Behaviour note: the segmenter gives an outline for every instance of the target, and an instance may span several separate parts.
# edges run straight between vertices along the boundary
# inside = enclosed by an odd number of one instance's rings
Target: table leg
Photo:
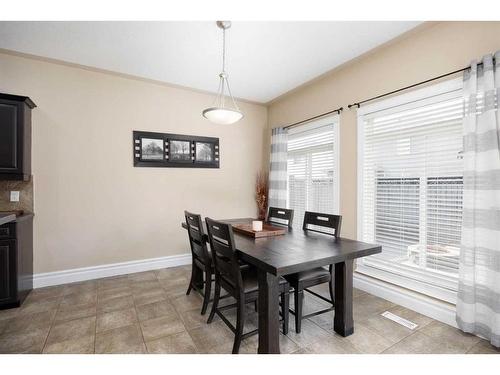
[[[353,302],[352,298],[353,292],[353,260],[347,260],[347,261],[335,264],[335,305],[334,328],[335,332],[345,337],[354,333],[353,320]]]
[[[259,295],[258,310],[258,334],[259,338],[258,353],[263,354],[267,353],[278,354],[280,353],[279,344],[279,284],[278,279],[279,277],[260,270],[258,272]]]

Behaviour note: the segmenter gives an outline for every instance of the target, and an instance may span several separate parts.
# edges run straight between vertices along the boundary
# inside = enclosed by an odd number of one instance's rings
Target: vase
[[[259,209],[258,215],[258,219],[262,221],[265,221],[267,211],[264,207],[263,209]]]

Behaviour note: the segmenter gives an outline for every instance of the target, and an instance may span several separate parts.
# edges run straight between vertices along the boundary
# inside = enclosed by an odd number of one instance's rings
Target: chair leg
[[[245,319],[245,306],[243,298],[239,298],[237,304],[237,316],[236,327],[235,325],[236,330],[232,353],[233,354],[238,354],[239,352],[240,345],[242,340],[243,331]]]
[[[195,273],[197,268],[195,264],[194,260],[193,258],[192,265],[192,271],[190,280],[189,285],[187,290],[186,295],[189,295],[192,289],[193,289],[192,287],[195,280]]]
[[[201,315],[205,315],[210,300],[211,290],[212,280],[211,282],[212,277],[212,273],[208,266],[205,270],[205,276],[204,295],[203,304],[202,306]]]
[[[298,290],[296,289],[294,296],[295,318],[295,327],[296,333],[300,333],[301,331],[302,310],[303,302],[303,290]]]
[[[282,293],[281,298],[282,307],[281,305],[283,319],[283,323],[282,330],[284,335],[288,334],[289,326],[289,292]]]
[[[218,308],[218,304],[220,296],[221,287],[219,282],[218,281],[218,280],[216,276],[215,285],[215,290],[214,299],[209,317],[207,321],[207,325],[211,323],[213,319],[217,308]]]

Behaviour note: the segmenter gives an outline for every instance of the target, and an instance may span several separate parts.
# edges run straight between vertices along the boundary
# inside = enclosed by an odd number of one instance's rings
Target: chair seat
[[[329,270],[322,267],[318,267],[313,269],[299,272],[294,274],[286,275],[285,278],[293,285],[299,283],[308,283],[317,281],[322,283],[330,280],[330,274]]]
[[[205,264],[202,258],[198,257],[196,257],[195,259],[194,257],[194,261],[199,267],[203,268]],[[212,258],[212,254],[210,249],[207,249],[208,254],[209,256],[208,260],[208,264],[213,270],[214,268],[214,266]],[[243,268],[248,268],[252,267],[248,264],[240,261],[240,268],[245,269]]]
[[[244,293],[250,293],[258,291],[258,279],[256,270],[252,267],[242,267],[241,270],[243,285]],[[280,290],[288,284],[287,280],[280,276],[279,280]],[[227,283],[232,284],[228,279],[224,278]]]

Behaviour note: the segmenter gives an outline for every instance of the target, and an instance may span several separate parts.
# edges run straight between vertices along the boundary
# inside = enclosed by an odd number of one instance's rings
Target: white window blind
[[[443,288],[453,292],[457,289],[458,264],[462,215],[462,179],[463,175],[462,148],[462,128],[463,108],[461,87],[457,80],[420,90],[414,93],[378,103],[371,111],[367,108],[359,113],[358,126],[362,128],[360,132],[360,172],[359,191],[360,199],[359,225],[360,237],[364,241],[382,244],[382,253],[362,260],[363,266],[385,270],[388,275],[392,273],[411,281],[404,285],[425,292],[433,289],[425,286]]]
[[[305,125],[292,128],[289,133],[288,140],[288,165],[287,169],[288,177],[288,208],[294,209],[294,227],[301,228],[305,211],[313,211],[327,213],[338,213],[338,116],[333,116]]]

